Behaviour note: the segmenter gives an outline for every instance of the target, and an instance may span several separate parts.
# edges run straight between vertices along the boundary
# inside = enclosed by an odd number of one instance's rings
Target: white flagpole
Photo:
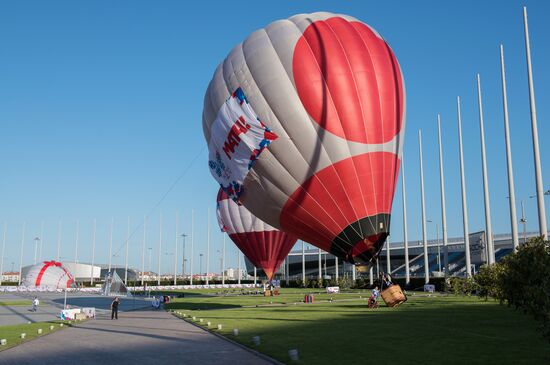
[[[515,194],[514,179],[513,175],[512,158],[510,141],[508,116],[507,97],[506,84],[504,60],[504,55],[503,46],[501,43],[500,48],[501,74],[503,104],[504,120],[505,138],[507,162],[508,181],[509,199],[510,211],[511,231],[514,250],[518,248],[519,244],[516,210]]]
[[[177,285],[177,273],[178,259],[177,261],[178,253],[178,245],[179,229],[178,224],[179,226],[179,215],[177,211],[176,212],[176,222],[175,227],[176,225],[175,234],[175,239],[174,268],[174,285]]]
[[[194,246],[194,209],[192,209],[191,214],[191,247],[190,266],[190,285],[193,285],[193,266]]]
[[[109,268],[109,273],[111,272],[112,264],[112,250],[113,234],[114,218],[112,218],[110,229],[110,234],[109,253],[109,265],[108,270]]]
[[[42,221],[41,224],[40,242],[39,245],[39,262],[42,262],[42,255],[43,239],[44,225],[44,221]]]
[[[241,282],[241,256],[240,251],[237,247],[238,268],[238,283],[240,286]]]
[[[147,220],[146,222],[147,217],[145,216],[144,215],[143,229],[143,233],[142,252],[142,256],[141,275],[141,286],[144,286],[144,273],[145,255],[146,235],[146,226]],[[150,274],[149,272],[149,274],[148,277]]]
[[[22,270],[23,258],[24,244],[25,238],[26,222],[23,223],[22,232],[21,247],[20,260],[19,279],[19,280],[18,284],[21,285],[22,279]]]
[[[448,247],[447,232],[446,209],[446,204],[445,195],[443,162],[442,147],[441,129],[440,122],[440,115],[438,112],[437,118],[438,130],[439,152],[440,178],[441,205],[442,223],[443,241],[444,257],[444,261],[445,277],[447,277],[449,268],[448,265]],[[438,262],[440,260],[438,252]]]
[[[58,261],[59,263],[60,257],[60,248],[61,244],[62,226],[62,220],[60,219],[58,223],[58,230],[57,249],[57,254],[56,261]]]
[[[387,273],[391,275],[391,259],[390,254],[391,256],[390,249],[390,239],[388,235],[386,242],[386,259],[387,269]]]
[[[209,262],[210,242],[210,208],[208,208],[207,212],[208,216],[207,225],[207,243],[206,262],[206,285],[209,285]]]
[[[459,147],[460,166],[461,184],[462,207],[463,217],[463,226],[464,238],[465,250],[466,272],[468,277],[471,277],[472,274],[471,269],[471,264],[470,251],[469,238],[468,215],[467,208],[466,189],[464,171],[463,147],[462,140],[461,115],[460,101],[460,97],[457,97],[457,115],[458,125]]]
[[[223,239],[222,258],[222,285],[226,284],[225,283],[225,255],[226,239],[226,235],[227,234],[223,233]]]
[[[125,277],[124,281],[125,285],[128,285],[128,280],[127,282],[128,276],[128,253],[129,249],[130,229],[130,218],[128,215],[127,224],[127,232],[126,245],[125,250],[126,248],[125,257]]]
[[[492,265],[495,260],[493,238],[491,222],[490,201],[489,197],[488,180],[485,146],[484,128],[482,103],[480,81],[480,75],[477,73],[477,86],[478,96],[479,116],[480,134],[482,158],[482,169],[483,179],[484,199],[485,212],[486,234],[486,240],[488,248],[488,264]]]
[[[302,242],[302,284],[305,285],[305,245],[303,239]]]
[[[523,8],[524,30],[525,35],[526,55],[527,62],[530,105],[531,117],[532,135],[535,170],[536,179],[537,201],[538,208],[539,228],[540,236],[547,238],[547,227],[544,197],[542,172],[541,167],[539,147],[538,132],[535,98],[532,71],[530,45],[527,15],[526,6]]]
[[[421,130],[418,131],[419,145],[420,172],[421,192],[421,199],[422,221],[423,242],[424,254],[424,265],[425,279],[425,283],[429,283],[429,266],[427,241],[426,222],[425,206],[424,189],[423,162],[422,157],[422,139]]]
[[[77,220],[76,228],[76,232],[75,249],[75,264],[78,263],[78,250],[79,232],[79,220]]]
[[[407,224],[407,219],[406,196],[405,181],[404,158],[402,155],[401,162],[402,191],[403,215],[403,225],[404,243],[405,267],[406,281],[406,285],[410,285],[410,278],[409,255],[408,239]],[[372,267],[371,269],[371,277],[372,275]],[[373,284],[371,279],[371,285]]]
[[[3,236],[2,251],[0,265],[0,285],[2,285],[3,272],[3,266],[5,250],[6,237],[7,229],[7,224],[8,223],[4,222]]]
[[[160,214],[159,227],[159,245],[158,264],[158,274],[157,285],[160,286],[161,284],[161,267],[162,247],[162,214]]]
[[[93,277],[94,269],[95,255],[96,235],[96,220],[94,217],[93,230],[92,250],[91,275],[90,273],[90,283],[93,287]]]

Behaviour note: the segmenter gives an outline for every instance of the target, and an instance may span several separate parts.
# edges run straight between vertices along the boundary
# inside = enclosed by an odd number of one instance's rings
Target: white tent
[[[66,268],[64,268],[60,262],[52,261],[44,261],[29,268],[22,282],[22,286],[31,287],[46,287],[60,289],[73,287],[74,282],[73,277]]]

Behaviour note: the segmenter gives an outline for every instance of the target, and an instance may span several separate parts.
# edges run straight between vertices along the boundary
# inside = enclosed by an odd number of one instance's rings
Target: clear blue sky
[[[207,211],[210,207],[212,228],[211,271],[218,271],[221,239],[214,217],[216,185],[207,168],[201,124],[203,94],[215,68],[235,44],[241,42],[249,33],[275,20],[303,12],[328,11],[353,15],[377,29],[393,48],[402,66],[407,90],[407,134],[405,146],[410,240],[421,238],[417,130],[423,129],[427,214],[432,221],[440,221],[436,112],[442,113],[449,237],[462,235],[455,97],[462,97],[466,171],[471,232],[484,229],[478,118],[475,77],[478,71],[482,80],[493,228],[496,233],[509,232],[505,155],[498,47],[501,42],[505,45],[510,118],[517,198],[525,200],[528,230],[537,230],[535,190],[522,18],[522,5],[528,6],[544,183],[550,189],[550,90],[549,1],[382,2],[378,1],[198,2],[168,1],[0,2],[0,222],[8,222],[5,268],[18,267],[22,222],[27,222],[25,264],[33,261],[33,238],[40,234],[40,224],[44,221],[44,258],[55,258],[58,220],[63,219],[62,257],[74,258],[76,220],[80,219],[79,261],[91,261],[92,221],[98,219],[96,262],[108,262],[108,224],[115,217],[114,252],[123,246],[127,217],[131,218],[130,265],[139,267],[143,234],[139,222],[151,211],[147,233],[147,247],[153,247],[153,270],[157,267],[159,214],[164,214],[163,252],[174,253],[175,211],[180,211],[182,229],[189,234],[191,209],[195,209],[195,272],[198,268],[198,254],[206,249]],[[392,241],[402,240],[401,191],[397,188],[392,219]],[[158,207],[156,203],[190,164],[192,165]],[[163,256],[163,271],[168,271],[174,256]],[[235,251],[230,243],[228,266],[235,266]],[[430,237],[435,239],[435,225],[429,226]],[[124,263],[122,254],[114,258],[114,263]]]

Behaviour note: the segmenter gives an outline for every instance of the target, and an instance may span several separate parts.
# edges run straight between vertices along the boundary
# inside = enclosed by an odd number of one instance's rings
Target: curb
[[[203,327],[189,320],[184,319],[179,317],[170,311],[169,313],[173,316],[178,319],[182,320],[204,331],[214,335],[221,339],[222,339],[247,351],[275,365],[287,365],[281,362],[262,353],[256,350],[250,348],[240,343],[226,337],[214,331]]]

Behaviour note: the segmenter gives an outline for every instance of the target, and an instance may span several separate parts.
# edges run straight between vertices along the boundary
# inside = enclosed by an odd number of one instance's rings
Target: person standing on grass
[[[32,311],[35,312],[37,311],[37,308],[39,304],[39,301],[37,297],[35,296],[32,302]]]
[[[116,319],[118,319],[118,311],[119,301],[118,297],[115,297],[115,298],[111,304],[111,320]]]

